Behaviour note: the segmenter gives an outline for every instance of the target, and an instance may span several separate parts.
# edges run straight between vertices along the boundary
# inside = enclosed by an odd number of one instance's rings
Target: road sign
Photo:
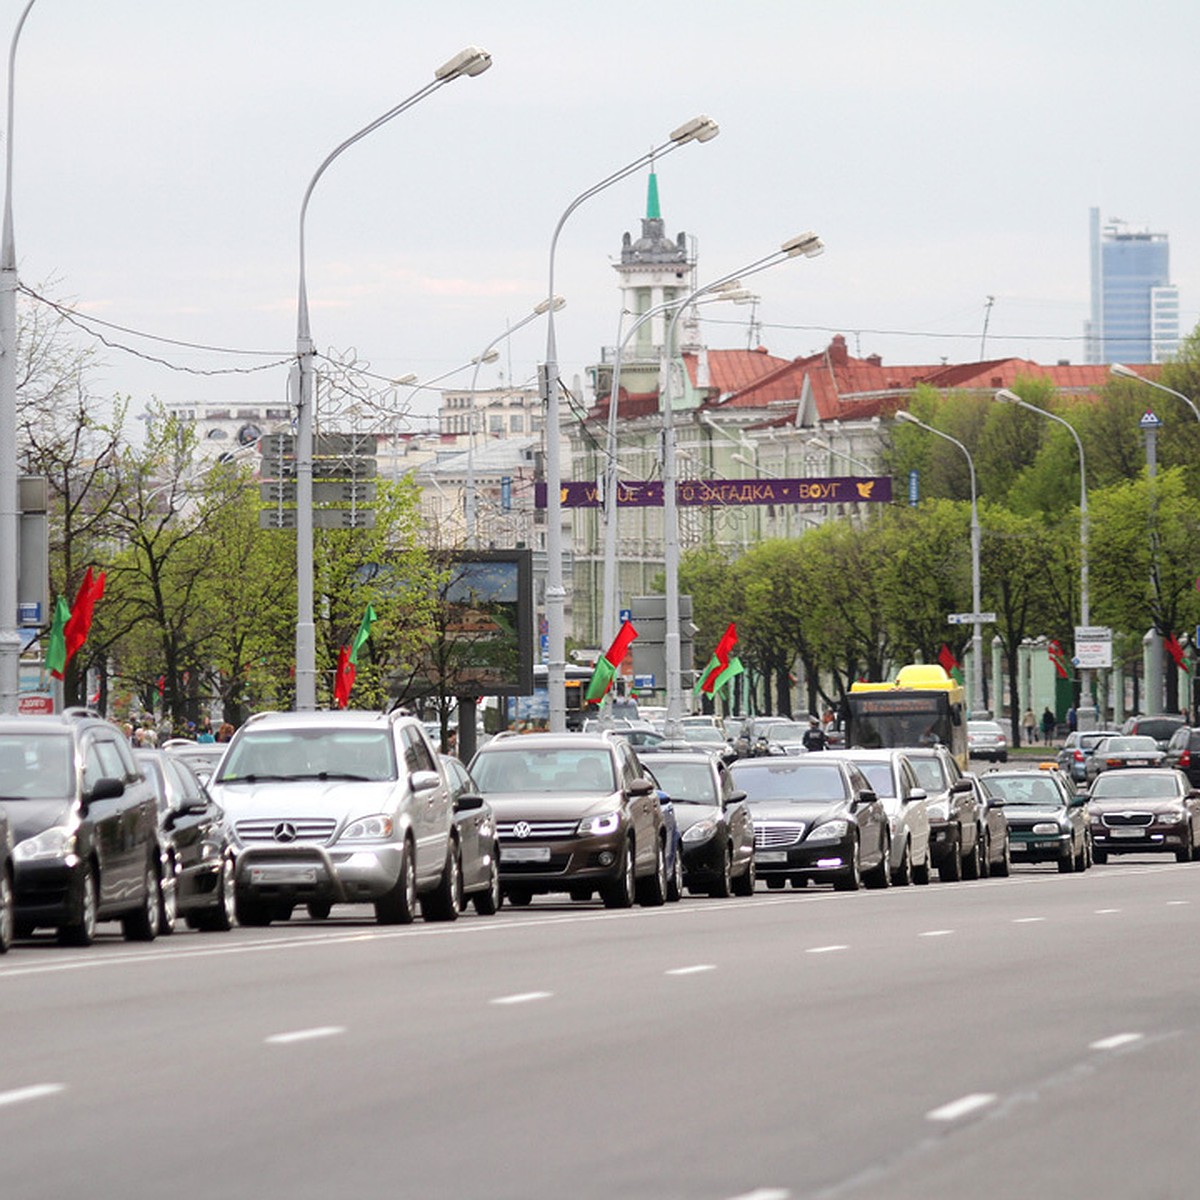
[[[25,715],[52,715],[54,711],[54,704],[52,695],[48,693],[23,693],[18,696],[18,713]]]
[[[318,481],[313,483],[313,501],[317,504],[365,504],[375,500],[377,485],[374,481]],[[264,504],[295,503],[296,499],[297,484],[292,480],[260,483],[260,499]]]
[[[376,515],[373,509],[360,508],[356,509],[326,509],[315,509],[313,515],[314,527],[322,529],[365,529],[374,528]]]
[[[980,612],[978,613],[953,613],[948,615],[948,622],[955,625],[972,624],[977,623],[996,623],[996,612]]]
[[[314,458],[354,456],[358,455],[373,456],[377,448],[377,437],[373,434],[322,433],[317,435],[314,442]]]
[[[1089,669],[1100,668],[1112,668],[1112,631],[1110,627],[1081,626],[1074,629],[1075,641],[1075,651],[1074,662],[1076,666]]]
[[[296,529],[296,509],[285,509],[267,508],[259,511],[259,525],[261,529]]]
[[[313,469],[314,479],[365,479],[377,477],[378,472],[378,461],[373,457],[344,456],[340,457],[314,460]]]
[[[264,457],[294,457],[296,444],[296,439],[295,435],[283,433],[273,433],[262,438],[260,442],[260,451]]]

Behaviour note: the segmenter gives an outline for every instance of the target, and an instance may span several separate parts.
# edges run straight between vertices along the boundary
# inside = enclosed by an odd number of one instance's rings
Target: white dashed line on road
[[[28,1101],[42,1098],[59,1093],[65,1090],[65,1085],[59,1084],[42,1084],[8,1091],[0,1092],[0,1106],[5,1106],[18,1104]]]
[[[926,1115],[927,1119],[935,1121],[948,1122],[957,1120],[991,1104],[996,1100],[995,1094],[975,1093],[963,1097],[957,1100],[930,1111]]]
[[[1167,906],[1185,906],[1190,904],[1190,901],[1184,900],[1171,900],[1167,902]]]
[[[346,1032],[345,1027],[339,1026],[325,1026],[271,1035],[264,1039],[266,1044],[283,1045],[335,1036]]]
[[[939,929],[921,932],[918,936],[928,938],[948,936],[953,934],[954,930],[944,929]]]
[[[546,991],[535,991],[533,992],[521,993],[492,999],[489,1003],[496,1005],[515,1005],[549,998],[554,994]]]
[[[730,1200],[790,1200],[792,1193],[786,1189],[772,1188],[762,1188],[746,1193],[730,1198]]]
[[[665,974],[669,976],[686,976],[716,970],[715,964],[698,964],[696,965],[666,970]]]
[[[1123,1033],[1099,1040],[1090,1044],[1089,1049],[1104,1051],[1115,1049],[1142,1040],[1144,1035],[1137,1033]]]
[[[805,953],[814,954],[821,954],[846,950],[849,948],[848,945],[840,944],[835,944],[819,947],[809,948]]]
[[[1121,909],[1111,908],[1095,910],[1095,915],[1101,915],[1116,914],[1121,912]]]
[[[1036,923],[1043,922],[1047,919],[1039,916],[1037,917],[1029,917],[1017,918],[1012,921],[1016,924]]]

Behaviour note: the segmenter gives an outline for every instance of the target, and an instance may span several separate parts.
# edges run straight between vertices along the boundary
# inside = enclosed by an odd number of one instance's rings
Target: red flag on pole
[[[343,646],[340,650],[335,679],[334,694],[334,702],[338,708],[345,709],[348,705],[350,695],[356,676],[356,667],[351,658],[351,651],[349,646]]]
[[[102,570],[98,576],[93,577],[93,569],[89,566],[77,594],[70,616],[63,631],[67,663],[86,641],[90,631],[95,603],[103,596],[105,584],[105,574]]]
[[[729,665],[731,653],[737,642],[736,625],[731,622],[719,641],[712,657],[704,670],[699,687],[700,691],[711,694],[714,690],[716,681]]]

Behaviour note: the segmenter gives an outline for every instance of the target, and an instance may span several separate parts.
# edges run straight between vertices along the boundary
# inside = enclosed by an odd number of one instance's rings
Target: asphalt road
[[[700,1200],[888,1197],[1194,1197],[1200,1190],[1195,1104],[1200,1076],[1200,866],[1127,858],[1078,876],[1030,866],[1008,879],[841,895],[817,888],[621,912],[543,901],[490,918],[383,930],[354,908],[335,909],[334,920],[173,937],[139,948],[108,931],[87,951],[63,950],[49,938],[19,943],[0,965],[0,1195],[6,1200],[86,1196],[569,1200],[595,1197]]]

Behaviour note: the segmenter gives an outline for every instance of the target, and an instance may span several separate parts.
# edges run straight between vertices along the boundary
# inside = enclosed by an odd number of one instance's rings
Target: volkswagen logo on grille
[[[276,825],[273,831],[274,840],[281,843],[290,843],[295,841],[298,835],[297,834],[296,826],[290,821],[284,821]]]
[[[513,837],[520,839],[526,839],[531,835],[532,831],[530,824],[526,821],[518,821],[513,828]]]

